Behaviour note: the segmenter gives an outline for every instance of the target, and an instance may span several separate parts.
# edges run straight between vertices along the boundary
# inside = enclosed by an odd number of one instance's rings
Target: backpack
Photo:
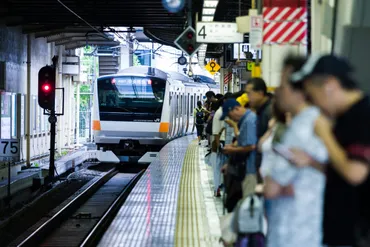
[[[204,124],[204,114],[203,110],[196,108],[196,123],[197,125],[201,125]]]
[[[264,200],[260,197],[255,194],[252,194],[242,199],[237,208],[235,213],[234,224],[234,230],[240,234],[245,234],[264,233]]]

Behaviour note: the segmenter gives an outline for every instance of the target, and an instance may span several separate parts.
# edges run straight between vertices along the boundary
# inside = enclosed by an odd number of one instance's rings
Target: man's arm
[[[343,178],[348,182],[353,185],[357,185],[362,183],[367,177],[369,173],[369,164],[363,161],[352,160],[348,159],[346,151],[340,146],[335,137],[332,131],[331,124],[325,117],[321,116],[317,120],[315,126],[315,131],[317,135],[321,138],[325,145],[328,151],[331,164],[335,170],[342,175]],[[292,151],[294,155],[292,162],[298,166],[303,167],[309,165],[314,167],[318,167],[323,166],[313,159],[309,155],[302,151],[293,149]]]
[[[332,166],[340,173],[345,180],[350,183],[356,185],[360,184],[367,178],[369,171],[369,164],[363,161],[352,160],[348,159],[346,151],[340,146],[335,137],[332,131],[330,123],[324,118],[320,117],[317,121],[317,128],[315,128],[317,133],[322,139],[326,146],[328,150]]]
[[[255,150],[256,146],[255,145],[243,146],[237,146],[227,145],[223,148],[223,152],[226,154],[244,153],[247,153],[252,151]]]

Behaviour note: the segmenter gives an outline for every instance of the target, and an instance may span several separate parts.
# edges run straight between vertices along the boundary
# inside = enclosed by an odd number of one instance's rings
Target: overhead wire
[[[115,39],[112,39],[108,36],[95,27],[93,26],[87,21],[80,16],[65,4],[60,0],[57,0],[61,5],[74,15],[85,23],[94,30],[100,34],[101,34],[109,39],[113,40]],[[121,39],[128,44],[133,44],[135,43],[129,40],[128,40],[117,32],[113,28],[109,28],[113,31],[112,33],[117,37]],[[136,39],[134,40],[138,42],[137,43],[138,46],[136,50],[128,46],[129,50],[135,52],[138,48],[140,46],[148,50],[150,50],[152,49],[143,45]],[[179,54],[171,52],[161,49],[159,49],[160,52],[170,54],[176,56],[180,55]],[[162,55],[157,53],[156,55],[162,56]]]

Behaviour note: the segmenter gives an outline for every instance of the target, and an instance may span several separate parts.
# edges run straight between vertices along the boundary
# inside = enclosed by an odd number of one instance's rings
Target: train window
[[[118,77],[107,77],[98,80],[98,97],[99,103],[100,119],[104,121],[120,121],[159,122],[161,117],[163,102],[165,93],[166,81],[155,77],[133,76],[120,76]]]

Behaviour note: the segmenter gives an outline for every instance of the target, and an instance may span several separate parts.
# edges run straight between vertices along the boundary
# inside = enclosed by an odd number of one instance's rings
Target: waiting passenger
[[[250,104],[250,107],[256,110],[257,118],[257,139],[259,140],[264,134],[268,128],[268,123],[271,118],[272,113],[271,104],[271,95],[267,91],[267,87],[265,81],[261,78],[251,78],[247,83],[245,90],[248,96]],[[257,171],[259,170],[261,163],[262,158],[261,153],[257,151],[256,163],[256,167]],[[261,180],[260,176],[257,177]]]
[[[235,188],[235,193],[227,194],[226,207],[230,213],[237,204],[238,200],[242,198],[241,184],[247,172],[253,172],[255,168],[255,146],[257,142],[256,127],[256,114],[250,110],[243,107],[234,99],[228,99],[223,105],[223,113],[221,119],[222,121],[227,117],[238,123],[239,132],[237,136],[237,145],[225,145],[222,153],[232,156],[228,164],[227,173],[231,175],[233,179],[230,179],[231,187]]]
[[[205,114],[206,110],[202,107],[202,102],[200,101],[197,102],[197,106],[194,110],[193,114],[194,118],[194,122],[197,130],[198,143],[200,146],[203,135],[205,120]]]
[[[315,104],[321,108],[328,116],[336,119],[334,128],[326,121],[320,121],[319,132],[329,151],[330,157],[330,164],[327,168],[327,181],[325,195],[324,224],[324,243],[330,246],[353,246],[366,247],[370,246],[370,180],[369,176],[370,152],[370,98],[361,91],[352,76],[353,69],[345,59],[330,55],[312,56],[300,71],[293,74],[292,81],[304,80],[305,91]],[[297,150],[292,150],[295,154],[293,160],[302,166],[310,165],[314,167],[320,165],[308,155]]]
[[[212,110],[212,106],[214,109],[214,107],[213,103],[218,101],[217,100],[215,93],[213,91],[209,91],[207,92],[206,93],[206,100],[205,105],[207,105],[207,108],[206,108],[209,113],[206,117],[206,131],[208,143],[207,147],[211,145],[212,141],[212,123],[213,115],[215,111]],[[210,151],[209,149],[208,151]]]
[[[225,123],[223,120],[220,120],[221,117],[223,112],[222,109],[223,101],[223,97],[216,102],[218,108],[215,112],[214,117],[212,123],[212,135],[213,133],[212,152],[216,153],[217,157],[215,161],[217,161],[212,163],[213,168],[214,180],[214,194],[217,198],[221,196],[220,192],[221,190],[221,169],[226,159],[225,155],[221,153],[221,150],[225,144],[225,133],[222,131],[224,127]]]
[[[317,121],[320,117],[320,113],[319,109],[308,104],[302,88],[302,84],[292,84],[289,79],[291,73],[300,69],[303,65],[304,59],[292,57],[288,57],[284,63],[280,87],[276,89],[276,99],[277,105],[281,110],[292,114],[292,119],[290,124],[281,139],[281,144],[272,146],[278,155],[274,157],[275,163],[266,174],[265,187],[265,197],[271,199],[268,218],[269,222],[268,233],[268,247],[322,247],[322,233],[323,201],[325,182],[325,177],[323,173],[313,168],[309,167],[300,169],[290,163],[290,153],[286,151],[290,148],[300,148],[310,154],[314,159],[324,163],[328,160],[328,154],[324,144],[317,135],[316,130]],[[288,197],[282,193],[281,188],[292,185],[294,196]]]

